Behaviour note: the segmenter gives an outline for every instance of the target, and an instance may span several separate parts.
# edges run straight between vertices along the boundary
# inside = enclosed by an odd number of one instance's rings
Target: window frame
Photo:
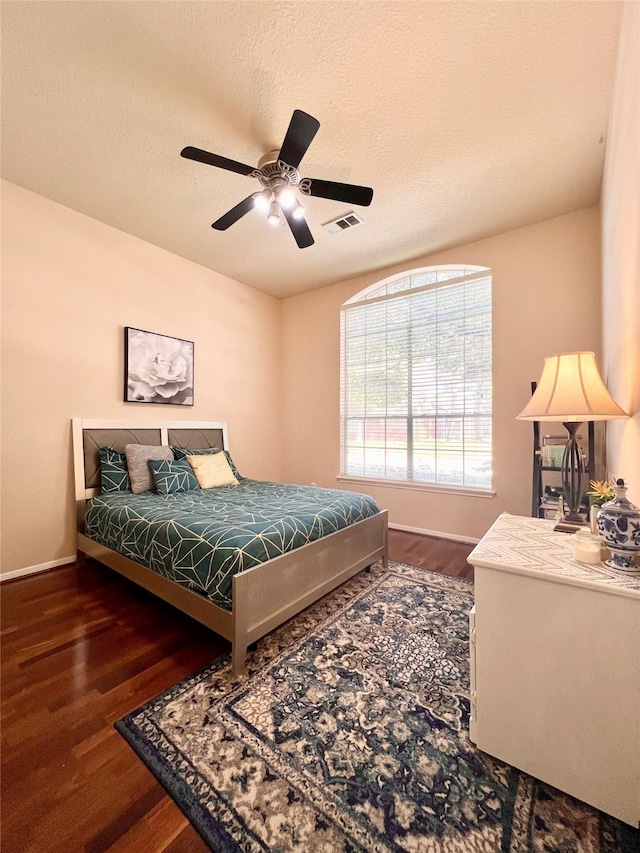
[[[413,479],[398,479],[346,473],[346,432],[347,428],[346,365],[345,347],[347,339],[345,334],[346,314],[356,306],[368,305],[401,299],[403,294],[408,297],[454,284],[458,285],[488,277],[491,288],[489,313],[491,324],[491,334],[493,338],[493,273],[490,267],[465,264],[446,264],[416,268],[399,273],[373,283],[360,291],[342,304],[340,312],[340,472],[336,479],[341,482],[356,483],[394,488],[490,498],[495,495],[493,465],[494,456],[493,437],[494,402],[493,397],[493,381],[491,383],[491,407],[489,417],[491,421],[491,478],[489,486],[477,486],[462,484],[452,484]],[[387,288],[395,282],[407,280],[424,275],[444,272],[458,272],[463,274],[437,281],[389,293]],[[408,390],[409,410],[405,416],[397,416],[407,422],[407,471],[413,473],[413,450],[412,421],[421,417],[410,412],[412,386],[410,382]],[[493,379],[493,348],[491,344],[491,375]],[[391,420],[395,416],[386,414],[380,419]],[[368,296],[383,289],[387,292],[374,296]],[[437,426],[438,418],[437,414],[434,418]],[[409,324],[407,328],[411,330],[413,326]],[[462,313],[461,318],[469,315]],[[363,421],[368,419],[365,413]]]

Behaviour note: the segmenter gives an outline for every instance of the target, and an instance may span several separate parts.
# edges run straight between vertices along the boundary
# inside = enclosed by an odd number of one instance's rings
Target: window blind
[[[491,273],[457,269],[420,270],[389,281],[344,305],[341,314],[341,468],[344,475],[485,489],[491,488],[492,446]]]

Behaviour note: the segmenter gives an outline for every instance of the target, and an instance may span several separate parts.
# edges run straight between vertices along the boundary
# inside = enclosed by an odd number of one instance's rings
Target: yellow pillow
[[[202,489],[207,489],[230,485],[237,485],[238,481],[234,475],[231,469],[224,453],[220,452],[215,454],[195,455],[187,456],[187,459],[193,470],[199,484]]]

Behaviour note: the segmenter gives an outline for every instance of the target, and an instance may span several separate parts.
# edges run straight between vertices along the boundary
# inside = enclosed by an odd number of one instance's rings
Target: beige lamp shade
[[[599,421],[629,417],[613,399],[606,388],[598,370],[593,352],[571,352],[553,355],[545,358],[544,368],[536,389],[530,400],[516,419],[533,421],[570,422]]]

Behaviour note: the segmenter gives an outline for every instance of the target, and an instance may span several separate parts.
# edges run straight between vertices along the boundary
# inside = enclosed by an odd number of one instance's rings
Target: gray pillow
[[[169,446],[152,446],[136,444],[129,444],[124,447],[131,484],[131,491],[137,494],[155,489],[154,479],[148,461],[155,460],[174,461],[174,454]]]

